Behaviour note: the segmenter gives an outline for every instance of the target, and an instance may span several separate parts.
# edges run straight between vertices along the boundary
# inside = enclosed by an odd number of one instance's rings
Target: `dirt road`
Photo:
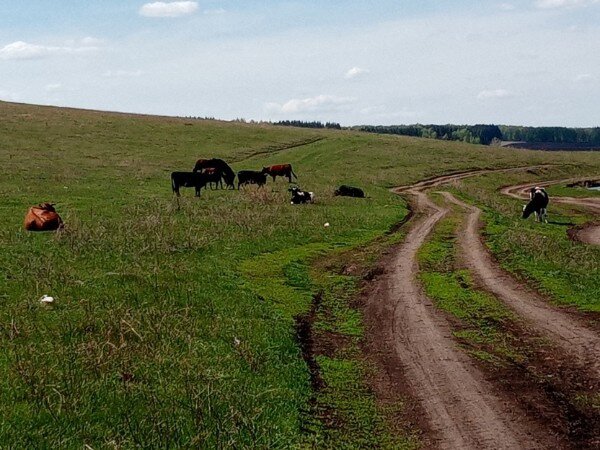
[[[453,337],[448,319],[426,296],[417,280],[418,270],[417,253],[435,226],[449,211],[448,207],[436,205],[427,198],[426,190],[461,179],[493,172],[533,169],[524,167],[498,170],[475,170],[424,180],[409,186],[398,187],[392,191],[410,197],[414,215],[405,239],[388,258],[383,274],[371,286],[364,317],[371,326],[370,334],[386,349],[385,363],[388,374],[399,378],[418,403],[425,420],[431,447],[453,449],[514,449],[563,448],[567,445],[559,437],[550,435],[544,424],[529,417],[514,398],[509,398],[486,379],[470,358],[458,347]],[[503,301],[536,330],[562,349],[580,367],[585,367],[593,377],[600,377],[600,337],[567,313],[550,305],[537,294],[522,286],[499,268],[483,244],[479,235],[480,210],[458,200],[448,193],[444,193],[445,199],[468,209],[467,226],[459,241],[466,262],[479,284]],[[529,184],[504,188],[503,193],[521,199],[528,198]],[[600,203],[595,199],[567,199],[553,200],[600,210]]]
[[[577,320],[559,309],[551,305],[534,292],[521,285],[495,263],[481,240],[480,235],[481,210],[474,206],[468,205],[457,199],[451,193],[443,192],[444,196],[447,200],[468,210],[465,228],[459,237],[459,243],[462,255],[467,266],[473,274],[479,285],[493,294],[511,308],[520,316],[528,321],[542,334],[546,336],[555,344],[563,348],[567,354],[573,355],[581,367],[585,367],[600,379],[600,336],[586,327]]]
[[[457,347],[446,318],[424,294],[417,280],[417,252],[435,226],[447,213],[448,209],[436,205],[429,200],[422,189],[490,171],[474,171],[420,182],[411,187],[404,187],[394,190],[411,196],[415,215],[410,230],[403,242],[395,251],[390,265],[377,280],[367,301],[367,322],[375,325],[372,332],[393,349],[391,359],[403,369],[404,378],[424,411],[432,437],[432,447],[448,449],[515,449],[560,448],[560,444],[536,423],[528,418],[517,406],[501,396],[465,353]]]

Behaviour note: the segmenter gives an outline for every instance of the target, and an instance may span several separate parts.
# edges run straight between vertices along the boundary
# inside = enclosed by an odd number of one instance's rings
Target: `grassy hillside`
[[[487,148],[467,144],[326,130],[314,130],[138,116],[0,103],[0,159],[4,167],[0,183],[0,210],[5,221],[0,233],[0,437],[12,447],[144,446],[161,448],[178,446],[287,448],[318,441],[330,424],[311,425],[311,380],[296,337],[295,317],[310,310],[312,296],[328,282],[312,277],[309,268],[313,261],[326,259],[334,252],[367,245],[407,215],[406,203],[387,188],[443,173],[483,167],[497,167],[545,163],[570,164],[570,173],[597,173],[600,162],[596,155],[530,152]],[[193,190],[185,190],[179,203],[171,195],[169,175],[172,170],[190,170],[197,158],[215,156],[231,162],[234,170],[258,168],[270,163],[291,162],[302,187],[317,193],[316,205],[290,206],[286,182],[268,183],[264,189],[203,191],[201,200],[193,198]],[[21,227],[27,207],[43,201],[54,201],[67,226],[60,234],[27,234]],[[370,197],[364,200],[333,197],[333,188],[342,182],[362,186]],[[45,293],[57,298],[55,307],[43,308],[37,300]],[[352,327],[361,328],[359,316]]]

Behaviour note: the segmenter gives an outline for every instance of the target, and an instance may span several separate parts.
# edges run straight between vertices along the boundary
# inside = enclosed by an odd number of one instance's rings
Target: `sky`
[[[435,123],[589,127],[600,125],[600,0],[460,0],[302,1],[214,0],[150,2],[126,0],[0,0],[0,100],[150,114],[256,120],[313,120],[338,122],[343,125]]]

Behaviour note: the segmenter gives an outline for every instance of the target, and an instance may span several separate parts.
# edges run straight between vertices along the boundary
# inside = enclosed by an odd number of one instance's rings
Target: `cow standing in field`
[[[530,191],[530,200],[528,204],[523,207],[523,211],[522,218],[525,219],[529,217],[533,213],[535,213],[536,221],[547,223],[547,207],[549,203],[549,198],[547,192],[543,188],[535,186]]]
[[[210,159],[198,159],[194,167],[193,172],[201,171],[205,169],[212,168],[216,169],[219,173],[223,180],[230,189],[234,189],[235,174],[231,168],[226,162],[221,159],[215,158]]]
[[[266,185],[267,175],[261,171],[243,170],[237,173],[238,181],[238,191],[241,185],[252,184],[256,184],[261,188],[265,183]]]
[[[201,173],[206,176],[207,184],[211,184],[211,189],[215,189],[218,187],[223,188],[222,181],[222,173],[215,168],[210,167],[203,169]]]
[[[293,175],[297,180],[297,175],[293,171],[291,164],[281,164],[279,165],[274,165],[267,167],[263,167],[262,172],[272,177],[274,182],[276,180],[276,176],[287,177],[291,184]]]
[[[195,196],[200,198],[200,193],[201,189],[205,187],[209,180],[206,174],[198,172],[172,172],[171,176],[172,188],[173,192],[179,197],[181,193],[179,191],[180,187],[195,187]]]

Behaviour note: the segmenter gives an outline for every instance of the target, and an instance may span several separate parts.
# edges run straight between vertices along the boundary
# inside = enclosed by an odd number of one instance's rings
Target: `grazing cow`
[[[525,219],[529,217],[531,213],[535,213],[536,221],[547,223],[547,208],[549,201],[548,195],[544,189],[539,187],[535,187],[530,190],[530,200],[528,204],[523,207],[523,211],[522,218]]]
[[[279,165],[274,165],[267,167],[263,167],[262,172],[272,177],[274,182],[276,180],[276,176],[287,177],[291,184],[293,175],[297,180],[297,175],[293,171],[291,164],[281,164]]]
[[[234,182],[235,178],[235,174],[231,168],[226,162],[221,159],[215,158],[210,159],[198,159],[194,167],[193,172],[197,172],[207,168],[214,168],[220,173],[228,188],[234,189],[235,187]]]
[[[28,211],[24,220],[24,228],[28,231],[54,231],[63,228],[64,225],[62,220],[56,211],[53,204],[47,203],[42,203],[37,206],[31,207]]]
[[[179,189],[181,187],[195,187],[195,196],[200,198],[200,192],[203,187],[205,187],[209,180],[207,175],[203,173],[195,172],[172,172],[171,176],[172,186],[173,191],[179,198],[180,194]]]
[[[241,185],[252,184],[256,184],[261,188],[265,183],[266,185],[267,175],[261,171],[244,170],[237,172],[238,182],[238,190]]]
[[[211,189],[216,189],[219,185],[222,189],[222,173],[218,169],[211,167],[202,170],[202,174],[206,176],[207,184],[211,184]]]
[[[315,196],[313,192],[302,191],[297,187],[293,187],[287,190],[292,194],[291,200],[291,204],[295,204],[312,203],[314,202]]]
[[[341,185],[339,188],[334,191],[334,195],[337,196],[345,196],[359,198],[364,198],[365,196],[364,192],[362,189],[355,187],[345,185]]]

